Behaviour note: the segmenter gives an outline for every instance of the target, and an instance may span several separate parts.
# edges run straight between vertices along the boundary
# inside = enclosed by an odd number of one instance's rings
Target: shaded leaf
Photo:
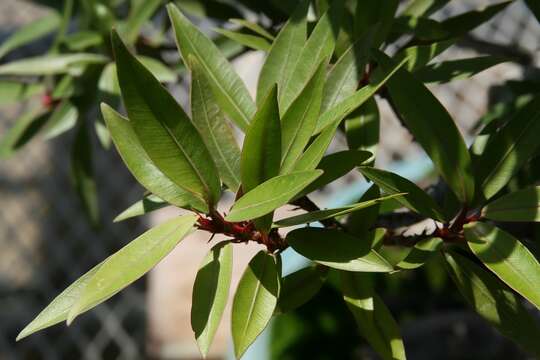
[[[371,272],[389,272],[394,269],[385,259],[374,250],[369,247],[374,238],[378,238],[383,236],[385,231],[380,229],[366,234],[362,237],[355,237],[338,230],[318,228],[301,228],[292,231],[287,234],[286,240],[293,249],[309,259],[332,268],[348,271]]]
[[[25,113],[17,119],[12,127],[4,134],[0,140],[0,158],[7,158],[15,153],[19,149],[26,144],[36,135],[46,122],[48,118],[48,112],[41,109],[36,110],[32,110]]]
[[[535,187],[531,187],[507,194],[486,205],[482,211],[482,216],[493,220],[504,221],[524,221],[529,222],[536,221],[536,222],[540,221],[540,186]]]
[[[424,83],[437,83],[437,84],[449,82],[453,80],[466,79],[471,77],[489,68],[504,62],[508,62],[508,59],[492,56],[480,56],[472,58],[445,61],[425,66],[415,72],[415,77]]]
[[[321,170],[293,172],[285,175],[278,176],[266,181],[241,197],[233,206],[230,213],[227,215],[226,220],[235,222],[254,219],[267,214],[271,212],[277,208],[286,204],[308,185],[323,173]]]
[[[63,42],[67,48],[73,51],[81,51],[85,49],[102,45],[103,41],[103,37],[100,33],[92,31],[80,31],[75,33],[66,35],[63,40]]]
[[[242,45],[251,49],[265,51],[269,51],[271,45],[269,41],[263,37],[255,35],[242,33],[242,32],[223,29],[219,28],[215,28],[214,31]]]
[[[513,236],[494,226],[486,223],[475,222],[464,226],[464,233],[470,248],[477,257],[493,272],[508,285],[515,290],[540,309],[540,291],[538,287],[540,283],[540,265],[538,261],[530,251]]]
[[[140,35],[140,31],[143,26],[152,16],[160,6],[162,4],[162,0],[143,0],[141,1],[132,1],[130,10],[125,23],[121,24],[120,31],[128,43],[134,43]]]
[[[206,357],[222,317],[228,298],[232,275],[233,257],[233,253],[232,244],[224,242],[218,244],[212,248],[203,261],[197,273],[193,289],[191,315],[191,325],[200,350],[203,357]]]
[[[232,23],[242,26],[267,39],[271,41],[275,40],[274,39],[274,36],[264,29],[263,27],[256,23],[244,19],[236,18],[235,18],[228,20]]]
[[[273,315],[279,295],[280,271],[277,258],[261,250],[250,262],[241,278],[233,300],[231,324],[232,324],[232,334],[236,358],[239,359],[247,349],[265,328]]]
[[[319,265],[313,265],[297,271],[288,275],[283,278],[276,312],[281,313],[286,313],[294,310],[308,302],[318,293],[325,281],[328,270],[326,267]]]
[[[151,212],[162,208],[168,206],[168,203],[158,197],[151,194],[146,196],[142,199],[138,201],[131,205],[114,218],[113,222],[118,222],[135,217],[141,216]]]
[[[396,58],[407,58],[407,65],[404,67],[409,71],[415,71],[422,68],[427,64],[434,58],[439,55],[455,43],[457,39],[449,39],[427,45],[421,45],[411,46],[404,49],[396,55]]]
[[[105,301],[133,282],[141,277],[160,261],[186,236],[191,232],[196,221],[196,215],[186,215],[180,217],[176,217],[149,230],[106,259],[88,282],[86,286],[70,309],[67,319],[69,325],[75,317]]]
[[[415,269],[423,265],[441,248],[443,243],[442,239],[435,237],[429,237],[418,242],[411,250],[407,257],[398,263],[397,262],[397,267],[404,269]]]
[[[370,98],[361,106],[350,114],[345,121],[345,129],[347,142],[349,149],[367,150],[375,156],[379,139],[380,115],[376,100],[374,98]]]
[[[373,227],[378,218],[380,207],[381,209],[380,203],[377,203],[372,206],[351,213],[347,219],[347,228],[352,235],[359,235],[363,234]],[[360,198],[358,202],[366,202],[380,197],[380,190],[376,184],[372,184]],[[383,204],[391,202],[391,200],[384,203]]]

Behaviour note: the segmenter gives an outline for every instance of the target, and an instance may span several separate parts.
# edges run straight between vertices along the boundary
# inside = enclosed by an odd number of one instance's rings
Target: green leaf
[[[303,46],[306,41],[306,18],[309,4],[308,0],[304,0],[299,3],[297,8],[290,18],[283,27],[273,42],[259,76],[257,90],[257,104],[260,105],[276,82],[280,90],[283,86],[284,80],[288,78],[293,70]]]
[[[515,221],[536,222],[540,222],[540,186],[535,187],[531,187],[507,194],[486,205],[482,211],[482,216],[493,220],[502,221]]]
[[[80,31],[72,34],[70,34],[64,37],[63,42],[67,48],[75,52],[85,50],[85,49],[102,45],[103,41],[103,37],[99,32],[91,31]]]
[[[64,100],[58,104],[47,121],[44,127],[43,131],[43,135],[45,139],[50,139],[55,137],[69,130],[74,127],[77,121],[78,115],[78,111],[76,107],[68,100]]]
[[[77,54],[53,55],[36,56],[15,61],[0,66],[0,75],[12,75],[29,76],[50,75],[68,73],[75,71],[82,66],[93,64],[107,63],[107,58],[102,55],[86,53],[79,53]]]
[[[232,277],[233,255],[232,243],[222,242],[213,247],[203,261],[197,273],[193,289],[191,315],[191,325],[194,332],[200,350],[203,357],[206,357],[221,319],[226,306]]]
[[[341,285],[344,299],[349,309],[353,314],[360,331],[362,335],[379,355],[385,360],[389,360],[406,359],[405,349],[398,325],[390,312],[384,303],[374,291],[370,279],[367,274],[344,272],[340,272],[341,278]]]
[[[0,58],[4,57],[8,53],[17,48],[25,45],[44,36],[58,28],[60,21],[60,17],[57,12],[53,12],[49,15],[35,21],[33,21],[17,30],[17,31],[3,41],[0,47]]]
[[[34,109],[25,113],[17,119],[12,127],[4,134],[0,140],[0,158],[7,158],[11,156],[19,149],[29,142],[39,131],[45,124],[48,118],[48,112],[42,109]]]
[[[378,218],[381,207],[380,203],[376,203],[376,204],[367,208],[351,213],[346,222],[348,231],[354,235],[362,235],[370,229],[373,228]],[[364,194],[360,197],[359,202],[364,202],[379,198],[380,196],[380,189],[376,184],[372,184]],[[385,203],[393,201],[391,200]]]
[[[451,0],[412,0],[408,5],[403,11],[402,14],[405,15],[416,17],[427,15],[429,15],[436,11],[448,3]]]
[[[405,269],[415,269],[423,265],[441,248],[443,243],[442,239],[435,237],[429,237],[422,240],[415,245],[405,259],[396,264],[398,268]]]
[[[347,271],[370,272],[389,272],[394,269],[385,259],[374,250],[370,249],[373,238],[378,238],[384,236],[384,230],[379,229],[365,234],[362,238],[349,235],[340,230],[317,228],[301,228],[292,231],[287,234],[286,240],[295,251],[311,260],[329,267]]]
[[[405,70],[398,70],[394,76],[388,81],[387,86],[390,96],[402,119],[417,141],[424,149],[433,162],[436,169],[462,202],[467,203],[472,202],[474,195],[474,180],[472,173],[471,160],[465,143],[456,125],[444,107],[432,93],[419,81]],[[383,53],[379,53],[378,60],[382,69],[387,71],[394,66],[392,61]]]
[[[385,71],[380,80],[373,84],[369,84],[361,88],[330,109],[326,111],[320,116],[315,133],[318,133],[328,126],[340,121],[345,117],[350,114],[356,109],[366,102],[370,98],[394,75],[394,73],[406,63],[406,59],[405,59],[389,71]]]
[[[285,113],[289,107],[301,93],[311,77],[320,66],[323,61],[331,56],[334,50],[335,44],[335,38],[337,35],[335,14],[331,10],[320,18],[307,41],[302,48],[295,63],[291,63],[293,70],[286,74],[289,75],[284,78],[282,85],[279,89],[279,96],[280,112]]]
[[[345,129],[348,147],[351,149],[365,150],[370,152],[375,156],[379,139],[380,117],[379,111],[376,100],[374,98],[370,98],[361,106],[350,114],[345,121]]]
[[[282,135],[282,148],[281,153],[283,158],[281,168],[281,173],[284,174],[289,172],[293,169],[294,165],[303,152],[311,137],[316,126],[321,105],[325,74],[327,60],[323,60],[305,87],[289,107],[283,116],[281,121]]]
[[[22,102],[38,94],[45,92],[45,88],[44,84],[38,83],[29,83],[29,84],[12,81],[0,81],[0,106],[9,105]]]
[[[278,104],[277,99],[277,87],[274,86],[256,113],[245,136],[241,158],[241,171],[242,187],[244,192],[248,192],[256,187],[265,181],[270,179],[279,173],[281,158],[281,129]]]
[[[515,341],[525,349],[536,355],[540,355],[540,344],[537,339],[540,338],[540,329],[533,316],[527,312],[516,295],[493,276],[471,261],[464,257],[453,252],[447,252],[446,257],[447,269],[452,277],[462,295],[476,312],[500,331],[505,336]]]
[[[276,307],[279,295],[280,281],[280,274],[279,263],[275,256],[260,251],[250,262],[247,268],[241,278],[234,296],[231,319],[234,348],[236,358],[239,359],[247,349],[265,328],[270,320]]]
[[[158,197],[151,194],[146,196],[142,199],[136,202],[123,211],[118,215],[114,218],[113,222],[118,222],[123,221],[127,219],[144,215],[151,212],[162,208],[168,206],[168,203]]]
[[[258,24],[250,21],[245,20],[245,19],[234,18],[229,20],[231,23],[236,24],[242,26],[267,39],[271,41],[273,41],[275,37]]]
[[[371,167],[361,167],[360,170],[364,176],[378,185],[382,189],[389,194],[406,193],[406,195],[397,198],[396,200],[406,207],[424,216],[435,219],[442,222],[446,220],[441,209],[435,201],[426,193],[415,184],[407,179],[393,173]]]
[[[205,213],[208,211],[208,207],[204,201],[179,187],[161,172],[152,161],[141,145],[132,127],[131,122],[124,118],[107,105],[102,103],[101,109],[105,122],[118,151],[124,162],[137,181],[149,191],[164,200],[179,207],[192,207],[197,210]]]
[[[523,107],[496,133],[492,135],[484,150],[482,155],[478,158],[474,165],[477,181],[485,199],[489,199],[505,186],[513,176],[533,155],[537,153],[540,147],[540,143],[537,136],[540,132],[540,96],[537,95],[533,100]]]
[[[281,313],[286,313],[295,310],[309,301],[318,293],[325,281],[328,270],[328,268],[320,265],[313,265],[297,271],[284,277],[282,281],[282,284],[276,312]]]
[[[107,150],[110,149],[111,141],[110,133],[109,132],[107,128],[104,124],[104,123],[98,120],[97,119],[94,123],[94,130],[99,142],[103,148]]]
[[[480,56],[472,58],[445,61],[425,66],[415,72],[415,77],[424,83],[434,83],[439,84],[449,82],[453,80],[466,79],[471,77],[489,68],[504,62],[508,62],[508,59],[494,56]]]
[[[334,136],[336,131],[339,124],[336,122],[334,125],[326,127],[321,133],[317,135],[313,141],[307,148],[305,152],[300,156],[294,167],[294,171],[312,170],[316,168],[320,162],[329,146]]]
[[[120,27],[120,31],[123,35],[128,43],[132,44],[136,41],[140,34],[140,31],[144,24],[147,23],[152,16],[161,5],[163,1],[161,0],[142,0],[138,1],[131,1],[131,7],[126,22]]]
[[[312,192],[328,184],[345,175],[372,157],[371,153],[365,151],[355,150],[345,150],[324,156],[317,167],[319,169],[323,171],[323,175],[321,176],[302,191],[296,198]]]
[[[267,214],[279,207],[286,204],[308,185],[323,173],[321,170],[293,172],[285,175],[278,176],[266,181],[249,192],[236,201],[226,219],[234,222],[254,219]]]
[[[212,205],[219,199],[221,190],[218,173],[212,158],[201,137],[189,118],[173,97],[159,82],[127,49],[117,34],[113,32],[113,47],[117,64],[118,77],[125,106],[132,126],[142,146],[150,158],[162,172],[180,187],[196,196],[203,198]]]
[[[59,323],[67,319],[68,314],[70,310],[77,301],[83,292],[89,282],[99,269],[103,262],[102,262],[87,272],[74,282],[55,298],[51,302],[48,306],[37,315],[35,319],[22,330],[17,336],[16,341],[18,341],[38,331],[49,327]]]
[[[439,55],[446,50],[456,42],[456,39],[451,39],[437,42],[427,45],[423,45],[411,46],[404,49],[396,55],[396,58],[404,58],[408,59],[405,67],[408,71],[412,72],[422,68],[427,64],[434,58]]]
[[[355,212],[378,204],[387,200],[402,196],[406,194],[395,194],[349,205],[344,207],[314,211],[278,220],[273,224],[278,227],[286,227],[310,223],[330,218],[334,218]]]
[[[169,252],[173,250],[180,241],[192,231],[197,218],[195,215],[187,215],[176,217],[149,230],[109,257],[101,264],[69,311],[67,319],[68,325],[79,315],[105,301],[145,274],[166,256]]]
[[[370,46],[374,49],[379,48],[382,43],[386,41],[393,24],[395,15],[398,8],[399,0],[363,0],[357,2],[355,17],[354,31],[357,36],[366,34],[367,31],[371,31],[374,37]]]
[[[259,50],[267,52],[270,49],[271,45],[269,41],[263,37],[255,35],[242,33],[242,32],[223,29],[219,28],[215,28],[214,31],[240,44],[244,46],[255,50]]]
[[[193,123],[198,130],[210,153],[215,162],[216,166],[223,181],[231,191],[236,192],[240,185],[240,150],[236,141],[233,131],[224,115],[222,113],[211,91],[211,87],[201,67],[195,58],[191,57],[192,62],[190,66],[192,70],[191,105],[192,117]]]
[[[90,137],[85,124],[81,124],[78,129],[72,146],[71,157],[71,174],[73,185],[82,203],[85,212],[93,226],[97,227],[99,223],[99,208],[97,192],[97,186],[94,178],[92,148]]]
[[[494,226],[486,223],[475,222],[464,226],[464,233],[470,248],[475,255],[494,273],[509,286],[515,290],[540,309],[540,291],[538,287],[540,283],[540,264],[531,252],[513,236]]]
[[[167,8],[175,33],[178,47],[186,65],[189,66],[188,61],[189,55],[194,56],[204,70],[207,77],[212,87],[214,94],[221,108],[236,124],[241,130],[246,130],[250,120],[253,116],[256,110],[255,105],[248,92],[244,84],[232,67],[213,42],[197,29],[178,9],[174,4],[170,3]]]

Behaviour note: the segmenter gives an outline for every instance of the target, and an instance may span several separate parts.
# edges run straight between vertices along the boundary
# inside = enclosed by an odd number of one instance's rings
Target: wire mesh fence
[[[145,358],[146,325],[145,288],[143,280],[123,291],[112,299],[79,319],[68,330],[63,326],[54,327],[17,343],[13,342],[17,333],[47,304],[70,283],[93,266],[143,231],[145,224],[136,220],[112,225],[110,220],[140,195],[142,191],[134,182],[114,151],[107,152],[96,145],[95,164],[99,191],[102,226],[98,230],[90,228],[75,194],[70,188],[69,157],[70,137],[47,142],[40,140],[32,142],[11,159],[0,162],[0,320],[0,359],[128,359]],[[521,1],[517,1],[489,23],[474,31],[471,36],[440,57],[446,59],[472,56],[497,50],[503,55],[520,55],[524,60],[519,64],[501,64],[470,79],[431,87],[459,124],[464,133],[474,132],[473,125],[497,95],[494,89],[508,79],[522,79],[535,73],[530,69],[539,64],[540,27]],[[386,163],[414,158],[418,152],[406,130],[385,111],[382,121],[380,159]],[[20,15],[22,11],[39,11],[22,2],[9,0],[0,4],[0,11],[5,10],[0,18],[0,34],[3,36],[30,18]],[[441,19],[492,2],[491,1],[454,1],[436,15]],[[23,109],[16,107],[0,111],[0,135],[10,126]],[[335,183],[324,196],[354,180],[354,176]],[[178,304],[188,311],[190,304]],[[9,16],[6,12],[15,12],[16,16]]]

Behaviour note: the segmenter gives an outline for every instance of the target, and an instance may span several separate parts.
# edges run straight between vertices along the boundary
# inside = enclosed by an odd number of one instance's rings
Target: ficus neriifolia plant
[[[358,2],[356,12],[336,1],[311,24],[307,19],[309,1],[303,1],[275,36],[259,76],[256,99],[252,99],[241,79],[209,38],[196,28],[173,4],[167,7],[181,57],[191,74],[190,117],[149,69],[135,57],[115,31],[111,35],[117,75],[126,117],[106,104],[100,105],[104,120],[123,162],[149,194],[118,217],[119,221],[169,204],[188,212],[154,227],[90,270],[52,301],[19,335],[19,339],[62,321],[72,322],[77,316],[103,302],[146,273],[194,230],[226,236],[209,251],[194,282],[191,324],[202,355],[207,354],[226,305],[231,281],[234,243],[255,244],[263,249],[250,260],[233,295],[231,325],[235,354],[239,359],[274,316],[294,310],[316,296],[330,272],[338,274],[340,291],[364,338],[383,359],[406,359],[406,352],[397,323],[370,281],[372,274],[412,271],[439,257],[464,298],[479,315],[531,354],[540,355],[540,327],[525,307],[525,301],[540,309],[540,264],[528,248],[511,234],[497,227],[498,222],[540,222],[540,187],[527,187],[511,192],[506,185],[540,149],[540,96],[532,97],[494,131],[485,133],[468,149],[451,116],[423,82],[447,82],[471,73],[470,58],[462,72],[456,59],[450,73],[446,62],[432,65],[432,59],[453,44],[458,37],[491,17],[508,4],[501,4],[416,28],[404,16],[428,17],[430,6],[405,9],[405,15],[395,18],[398,1]],[[436,199],[408,179],[373,166],[379,136],[377,94],[388,101],[398,117],[432,161],[446,192]],[[311,193],[357,168],[372,185],[359,201],[339,208],[321,209],[309,197]],[[400,208],[436,224],[434,229],[410,235],[377,225],[377,219]],[[281,253],[290,247],[312,261],[312,265],[283,277]],[[384,51],[403,27],[414,36],[390,58]],[[339,130],[345,133],[350,149],[327,154],[329,144]],[[275,219],[274,211],[288,204],[306,210],[299,215]],[[231,192],[235,199],[229,210],[221,213],[216,206],[225,192]],[[498,62],[483,58],[476,63],[476,73]],[[234,127],[246,133],[241,147],[233,131]],[[376,126],[360,119],[370,114]]]

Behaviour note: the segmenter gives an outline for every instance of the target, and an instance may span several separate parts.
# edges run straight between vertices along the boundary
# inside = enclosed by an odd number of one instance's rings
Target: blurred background
[[[195,359],[199,356],[190,326],[191,288],[199,264],[208,248],[206,236],[193,236],[184,242],[147,276],[80,318],[67,329],[62,323],[16,343],[14,339],[20,330],[65,287],[97,263],[151,226],[175,214],[175,210],[163,209],[146,217],[113,224],[112,219],[144,193],[125,168],[115,150],[107,151],[96,145],[95,162],[102,225],[98,230],[91,227],[81,209],[78,198],[70,188],[69,150],[74,134],[69,134],[51,141],[34,140],[13,156],[0,162],[0,359]],[[409,359],[527,359],[525,355],[510,342],[499,335],[466,307],[438,263],[429,263],[420,271],[401,273],[378,280],[379,291],[401,326]],[[518,97],[524,84],[535,83],[538,75],[536,69],[540,64],[540,25],[521,1],[516,1],[501,13],[443,54],[439,59],[463,58],[488,53],[512,57],[518,61],[497,65],[469,79],[430,87],[453,116],[469,143],[483,117],[498,102]],[[331,278],[319,295],[296,313],[277,318],[245,359],[377,359],[357,333],[354,321],[332,286]],[[382,101],[381,140],[377,163],[423,185],[432,184],[430,163]],[[44,3],[18,0],[0,0],[0,43],[16,29],[47,14],[48,8]],[[313,196],[320,206],[333,206],[356,200],[368,187],[359,175],[352,173]],[[253,92],[256,86],[256,78],[265,54],[261,52],[249,51],[235,58],[234,65]],[[434,15],[438,19],[494,3],[488,0],[453,1]],[[211,354],[212,358],[231,358],[228,319],[224,320]],[[1,61],[6,62],[41,53],[51,39],[45,38],[10,54]],[[26,105],[0,107],[0,136],[10,127]],[[236,280],[255,249],[239,246],[234,250],[237,259]],[[293,254],[287,254],[285,267],[288,271],[302,264]],[[179,101],[186,104],[185,81],[174,89]],[[345,148],[345,139],[338,137],[333,145],[333,150]],[[201,26],[210,27],[206,20]]]

